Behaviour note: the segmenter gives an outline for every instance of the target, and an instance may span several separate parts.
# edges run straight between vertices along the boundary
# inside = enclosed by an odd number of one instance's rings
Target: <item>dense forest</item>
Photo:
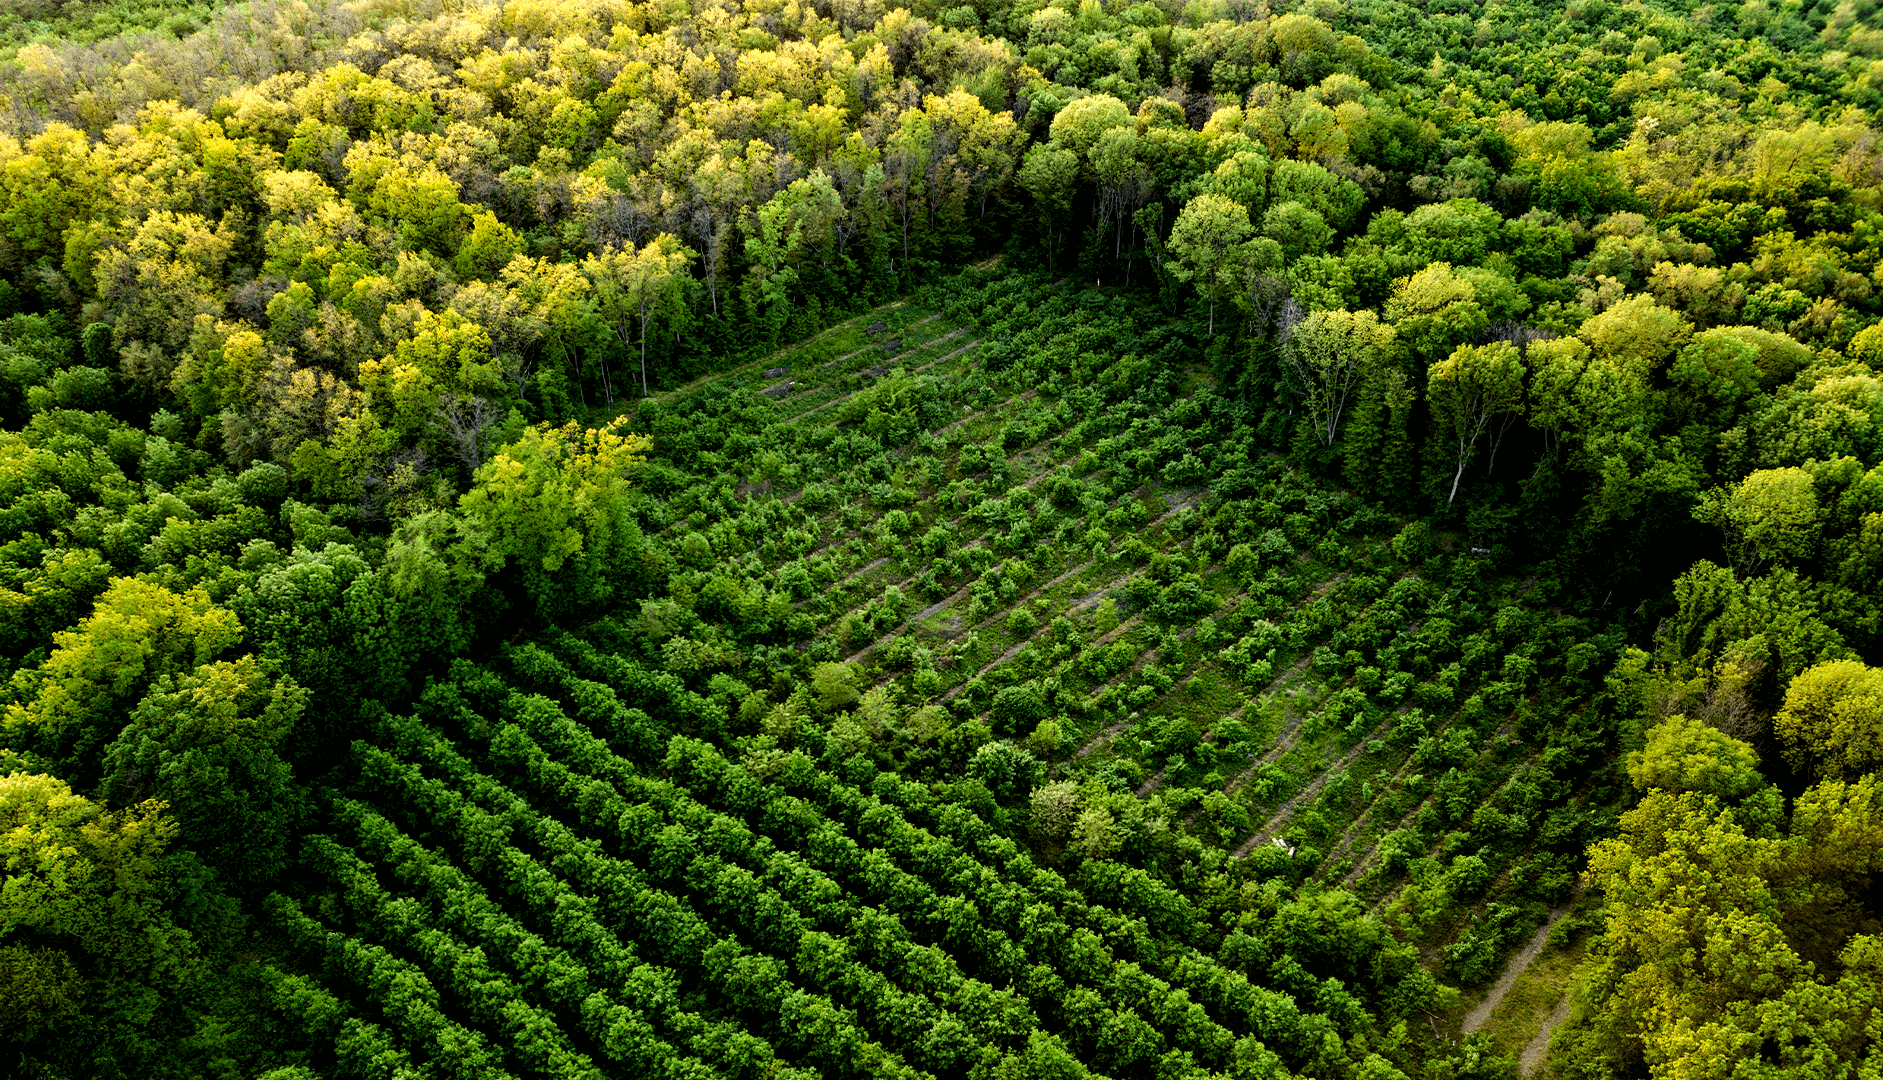
[[[929,0],[894,9],[877,0],[0,0],[0,852],[0,1074],[23,1077],[412,1078],[1443,1080],[1874,1076],[1883,1050],[1883,19],[1874,0],[1187,0]]]

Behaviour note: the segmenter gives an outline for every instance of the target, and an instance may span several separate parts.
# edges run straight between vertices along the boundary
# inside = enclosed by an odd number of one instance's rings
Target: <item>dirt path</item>
[[[912,625],[921,621],[950,604],[968,592],[972,585],[972,581],[952,596],[914,615],[894,631],[872,643],[864,649],[849,658],[853,661],[859,659],[877,645],[902,632]],[[1029,489],[1061,467],[1077,460],[1076,456],[1044,469],[1036,476],[1019,486],[1018,490]],[[825,591],[830,592],[834,591],[860,575],[881,565],[888,558],[881,558],[828,587]],[[862,534],[858,531],[846,531],[841,537],[808,553],[807,557],[812,557],[826,552],[838,544]],[[950,527],[956,527],[966,516],[966,511],[937,522]],[[982,539],[976,539],[968,544],[963,550],[985,546]],[[914,578],[912,576],[893,583],[901,586]],[[801,608],[808,600],[794,605],[794,610]],[[1082,563],[1073,571],[1069,571],[1067,576],[1088,564]],[[1061,579],[1056,579],[1042,589],[1056,583]],[[1001,565],[1005,565],[1004,560]]]
[[[968,629],[976,630],[989,625],[1039,595],[1046,593],[1059,584],[1089,568],[1092,562],[1088,559],[1024,594],[1020,595],[1006,608],[992,614]],[[1000,655],[983,666],[964,682],[983,675],[996,666],[1009,660],[1036,637],[1037,634],[1013,645]],[[961,686],[952,689],[946,699],[951,698],[960,692]]]
[[[970,593],[973,585],[978,579],[977,577],[946,598],[921,610],[913,615],[904,623],[881,640],[885,640],[901,634],[911,626],[926,620]]]
[[[1370,869],[1377,863],[1380,844],[1386,834],[1407,827],[1416,817],[1419,811],[1426,804],[1426,800],[1422,800],[1410,809],[1392,829],[1386,830],[1354,867],[1343,876],[1339,886],[1345,888],[1355,883]]]
[[[812,386],[808,386],[773,400],[782,405],[798,401],[807,396],[826,390],[834,388],[832,384],[822,383]],[[815,409],[786,418],[785,422],[794,423]],[[834,401],[826,403],[826,405],[834,403]],[[826,406],[817,406],[821,408]]]
[[[871,348],[877,347],[877,343],[873,342],[858,349],[835,358],[818,366],[817,370],[822,370],[843,362],[850,359]],[[902,329],[904,333],[940,317],[938,312]],[[884,331],[885,335],[894,333],[894,331]]]
[[[1086,756],[1101,746],[1106,744],[1133,724],[1128,715],[1127,718],[1117,721],[1094,736],[1072,754],[1072,760],[1077,760]]]
[[[896,355],[884,362],[892,364],[904,358],[961,335],[967,331],[961,329],[956,329],[946,334],[939,336]]]
[[[909,627],[921,623],[936,613],[947,608],[969,594],[977,576],[948,597],[916,613],[891,632],[849,657],[847,663],[860,660],[875,647],[906,631]],[[1016,600],[1022,602],[1087,568],[1090,564],[1089,558]],[[1050,466],[1022,485],[1020,489],[1028,489],[1063,466],[1078,459],[1074,457]],[[960,513],[944,522],[951,527],[956,525],[967,515]],[[976,539],[961,550],[983,546],[982,539]],[[998,617],[998,612],[977,626]]]
[[[1089,647],[1096,648],[1107,646],[1121,636],[1134,629],[1142,621],[1142,612],[1131,616],[1109,631],[1102,634],[1091,642]],[[1109,681],[1095,688],[1095,691],[1109,685]]]
[[[848,401],[855,396],[856,390],[852,392],[801,413],[791,419],[792,423],[800,422],[824,410]],[[787,402],[792,399],[786,398]]]
[[[963,683],[951,689],[944,697],[944,701],[950,700],[962,692],[968,682],[983,676],[997,666],[1009,661],[1035,639],[1030,637],[1011,646],[998,656],[984,665],[967,678]],[[976,629],[987,623],[984,622],[971,629]]]
[[[1555,1006],[1541,1029],[1524,1047],[1519,1060],[1520,1076],[1529,1077],[1539,1069],[1547,1055],[1554,1032],[1569,1019],[1571,1008],[1571,997],[1565,993]]]
[[[827,595],[833,594],[847,586],[859,578],[879,568],[891,560],[885,556],[874,559],[841,579],[820,590]],[[799,609],[812,600],[806,600],[794,605],[793,610]]]
[[[1251,762],[1249,766],[1230,779],[1225,785],[1224,794],[1232,794],[1249,781],[1261,768],[1292,748],[1298,740],[1299,722],[1289,723],[1285,721],[1284,728],[1276,743],[1270,750]]]
[[[955,421],[934,430],[931,434],[941,436],[970,421],[980,417],[989,412],[1012,406],[1037,396],[1038,389],[1034,388],[982,410],[972,412]]]
[[[1061,574],[1017,597],[1005,607],[992,613],[967,629],[977,630],[994,623],[1016,608],[1078,573],[1090,568],[1092,560],[1086,559]],[[1027,642],[1020,642],[948,690],[941,700],[951,700],[962,692],[972,677],[983,675],[997,665],[1011,658]],[[1117,627],[1090,643],[1090,648],[1106,645],[1141,622],[1141,613],[1126,620]],[[1128,671],[1095,689],[1095,693],[1138,670],[1155,651],[1140,655]],[[1069,459],[1044,469],[1021,488],[1029,488],[1075,458]],[[1178,509],[1173,509],[1141,527],[1146,532],[1176,513]],[[1128,572],[1093,595],[1099,597],[1131,576]],[[1089,606],[1086,600],[1066,609],[1069,616]],[[945,606],[969,590],[971,583],[939,606]],[[1180,502],[1179,509],[1194,502],[1193,498]],[[1175,549],[1182,550],[1192,541],[1186,540]],[[1186,641],[1193,629],[1183,636]],[[1088,602],[1097,603],[1095,599],[1088,597]]]
[[[962,347],[917,368],[908,373],[915,374],[960,355],[979,344],[981,339],[975,339]]]
[[[1285,701],[1283,711],[1283,729],[1277,736],[1275,744],[1265,753],[1251,761],[1249,766],[1230,780],[1224,787],[1225,794],[1232,794],[1251,778],[1257,771],[1294,748],[1298,743],[1305,716],[1296,715]],[[1259,702],[1275,691],[1279,684],[1278,680],[1250,697],[1252,702]]]
[[[1579,894],[1552,912],[1545,924],[1536,931],[1523,949],[1513,956],[1482,1002],[1466,1016],[1461,1026],[1463,1033],[1470,1034],[1482,1027],[1530,965],[1544,950],[1551,932],[1559,921],[1574,907]],[[1551,1023],[1547,1024],[1541,1036],[1547,1049],[1547,1037],[1555,1025],[1553,1013]],[[1559,1003],[1558,1010],[1562,1009],[1567,1000],[1566,996],[1564,1003]],[[1526,1046],[1525,1055],[1527,1060],[1530,1050]]]
[[[1372,820],[1373,812],[1398,785],[1412,766],[1409,758],[1405,765],[1388,780],[1385,788],[1342,833],[1337,843],[1327,854],[1311,880],[1324,881],[1326,870],[1352,851],[1357,837],[1361,835],[1366,825]],[[1356,866],[1365,864],[1377,851],[1378,843],[1377,839]],[[1343,874],[1342,885],[1347,883],[1348,877]]]
[[[1393,717],[1390,717],[1371,733],[1360,740],[1335,763],[1321,771],[1316,780],[1291,797],[1247,840],[1232,854],[1237,858],[1243,858],[1260,843],[1267,841],[1274,832],[1279,830],[1287,819],[1291,819],[1296,807],[1318,796],[1333,776],[1341,774],[1363,753],[1371,740],[1379,737],[1391,727]]]
[[[1297,612],[1312,602],[1325,596],[1335,588],[1346,581],[1350,577],[1350,573],[1346,571],[1340,571],[1323,581],[1293,608]]]
[[[860,387],[830,401],[790,417],[787,422],[795,423],[854,398],[864,388]],[[884,361],[884,365],[892,365],[908,356],[921,352],[933,345],[944,342],[965,332],[959,329],[918,345]],[[829,389],[831,384],[820,384],[776,399],[782,404],[791,402],[824,389]],[[820,366],[817,370],[822,370],[847,360],[870,347],[865,348],[839,357]],[[923,365],[919,370],[932,366],[944,357]]]
[[[780,348],[772,353],[724,371],[701,376],[678,387],[653,396],[654,400],[664,403],[711,383],[731,377],[756,367],[763,368],[771,366],[772,362],[788,354],[802,349],[828,336],[867,318],[905,305],[907,300],[897,300],[879,306],[861,314],[834,324],[809,338]],[[931,315],[925,322],[939,316]]]

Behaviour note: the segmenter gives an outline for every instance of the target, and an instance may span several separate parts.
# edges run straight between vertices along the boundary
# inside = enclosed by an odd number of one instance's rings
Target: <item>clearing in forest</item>
[[[1230,1047],[1267,1047],[1292,1069],[1308,1068],[1355,1014],[1342,1001],[1429,1000],[1432,977],[1481,986],[1566,894],[1595,821],[1556,772],[1582,732],[1582,684],[1537,662],[1539,644],[1580,628],[1544,622],[1469,555],[1289,466],[1260,445],[1246,409],[1179,327],[1110,294],[996,271],[857,316],[799,346],[625,409],[652,441],[629,501],[645,541],[636,559],[664,587],[576,632],[546,631],[469,665],[360,743],[306,850],[312,891],[271,901],[274,926],[361,1005],[360,1054],[376,1029],[458,1046],[519,1076],[585,1057],[640,1075],[789,1069],[961,1072],[978,1044],[1016,1055],[1051,1051],[1022,1027],[968,1039],[910,1034],[979,1031],[995,992],[1041,1033],[1122,1077],[1181,1047],[1222,1069]],[[1100,1025],[1079,1010],[1129,986],[1143,999]]]
[[[1143,798],[1220,856],[1256,858],[1263,872],[1351,889],[1430,947],[1436,965],[1469,983],[1486,981],[1566,892],[1589,827],[1543,753],[1555,738],[1531,705],[1538,692],[1560,693],[1536,670],[1532,620],[1446,540],[1394,545],[1400,522],[1259,452],[1212,374],[1105,293],[1008,278],[994,302],[948,308],[938,295],[869,312],[777,356],[644,405],[637,417],[655,436],[646,523],[676,552],[693,589],[786,592],[781,638],[882,704],[843,737],[869,740],[887,765],[946,777],[980,744],[1005,739],[1044,763],[1045,779]],[[1130,841],[1114,807],[1112,834],[1035,821],[1048,850],[1099,851]],[[730,702],[755,738],[775,701]],[[746,693],[764,697],[763,680],[739,674]]]

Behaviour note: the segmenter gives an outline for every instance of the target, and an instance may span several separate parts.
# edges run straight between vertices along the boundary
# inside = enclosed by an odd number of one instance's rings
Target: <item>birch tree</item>
[[[592,285],[597,308],[626,350],[633,351],[637,345],[634,333],[637,328],[643,395],[650,393],[647,372],[647,339],[650,322],[657,317],[673,317],[683,311],[684,292],[692,280],[686,269],[696,254],[669,234],[659,234],[638,251],[626,248],[585,259],[582,270]],[[613,399],[612,385],[603,365],[604,389],[611,403]]]
[[[1431,365],[1428,371],[1428,397],[1442,437],[1455,442],[1456,469],[1447,504],[1454,502],[1465,469],[1474,456],[1478,442],[1495,416],[1521,407],[1524,370],[1517,348],[1506,341],[1480,346],[1460,346],[1447,358]]]
[[[1393,327],[1381,323],[1371,311],[1328,310],[1311,313],[1294,327],[1281,353],[1299,383],[1308,413],[1314,420],[1318,438],[1325,447],[1333,445],[1352,393],[1382,361],[1394,339]]]

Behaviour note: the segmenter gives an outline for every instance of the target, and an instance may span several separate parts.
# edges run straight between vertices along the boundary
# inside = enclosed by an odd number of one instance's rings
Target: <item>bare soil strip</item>
[[[957,336],[966,331],[958,329],[914,347],[884,362],[891,363]],[[795,423],[824,410],[848,400],[859,391],[851,392],[790,418],[788,422]],[[913,373],[925,370],[962,353],[980,343],[977,339],[960,349],[924,364],[908,373]],[[780,403],[785,403],[827,387],[819,386],[800,391],[778,399]],[[820,366],[828,367],[854,356],[865,350],[858,350]]]
[[[966,331],[962,329],[957,329],[904,351],[888,359],[886,363],[893,363],[915,353],[920,352],[940,343],[944,342],[960,335]]]
[[[981,343],[981,339],[976,339],[956,350],[939,358],[912,370],[910,374],[918,373],[938,364],[958,356]]]
[[[1116,722],[1100,732],[1072,754],[1072,760],[1081,759],[1099,747],[1105,744],[1132,724],[1132,720],[1128,717]]]
[[[1511,958],[1503,972],[1480,1003],[1465,1018],[1461,1026],[1462,1033],[1470,1034],[1482,1027],[1529,966],[1544,950],[1551,932],[1559,921],[1574,907],[1577,897],[1572,898],[1552,912],[1546,923],[1535,932],[1525,947]],[[1547,1036],[1554,1026],[1551,1022],[1542,1034],[1547,1049]],[[1558,1006],[1559,1011],[1568,1002],[1567,997]],[[1529,1055],[1529,1046],[1524,1053]]]
[[[808,339],[785,346],[766,356],[758,358],[726,371],[703,375],[676,388],[655,396],[656,401],[666,402],[713,382],[728,378],[755,367],[761,367],[789,353],[798,351],[826,337],[866,318],[904,305],[906,301],[896,300],[835,324]]]
[[[1003,406],[1010,406],[1019,402],[1031,399],[1037,396],[1038,390],[1034,388],[989,408],[973,412],[936,430],[931,434],[942,435],[957,428],[971,420],[981,417],[990,411],[994,411]]]
[[[818,370],[829,367],[849,359],[875,346],[875,342],[819,365]],[[941,316],[937,312],[904,328],[903,333],[916,328]]]
[[[940,611],[945,609],[970,592],[973,582],[969,582],[953,594],[913,615],[894,631],[885,636],[882,640],[898,636],[912,625],[925,621]],[[869,650],[867,648],[851,659],[859,658]]]
[[[1239,859],[1245,856],[1259,843],[1267,841],[1273,832],[1278,830],[1286,819],[1291,818],[1296,807],[1318,795],[1334,775],[1341,773],[1364,751],[1369,741],[1390,728],[1392,721],[1391,716],[1372,733],[1362,738],[1333,765],[1323,769],[1315,781],[1291,797],[1246,841],[1232,854]]]
[[[1046,592],[1058,584],[1088,568],[1092,562],[1088,559],[1025,594],[1017,596],[1011,605],[999,612],[993,613],[969,629],[978,629],[991,623],[1005,613],[1010,612],[1036,595]],[[1006,650],[1003,654],[989,662],[977,671],[969,679],[983,675],[994,667],[1009,660],[1034,638],[1029,637]],[[960,692],[958,687],[947,696]]]
[[[833,593],[890,561],[888,556],[884,556],[873,560],[841,579],[826,587],[823,591],[827,593]]]
[[[1548,1053],[1554,1032],[1569,1019],[1571,1008],[1571,998],[1566,992],[1555,1006],[1541,1029],[1524,1047],[1519,1060],[1520,1075],[1527,1077],[1534,1075],[1543,1063]]]
[[[845,662],[855,662],[862,659],[877,646],[903,633],[911,626],[924,621],[936,613],[947,608],[969,593],[973,585],[971,581],[950,596],[916,613],[895,629],[849,657]],[[1016,604],[1048,589],[1088,567],[1090,563],[1089,558],[1062,574],[1018,598]],[[1041,470],[1038,474],[1018,488],[1029,489],[1040,481],[1077,458],[1069,458]],[[965,515],[959,514],[947,520],[947,524],[954,525]],[[984,625],[1002,613],[996,613],[977,625]],[[968,548],[981,546],[981,541],[975,540]]]
[[[1230,780],[1224,787],[1225,794],[1232,794],[1251,779],[1261,768],[1279,758],[1291,750],[1298,744],[1305,717],[1296,715],[1292,709],[1284,707],[1284,717],[1283,730],[1277,737],[1275,744],[1266,752],[1251,762],[1249,766]],[[1271,684],[1271,688],[1255,695],[1256,700],[1267,695],[1275,684]]]
[[[1413,766],[1410,758],[1391,776],[1379,794],[1343,832],[1338,843],[1326,856],[1312,880],[1324,880],[1325,870],[1353,849],[1354,842],[1368,822],[1372,820],[1373,813],[1398,786]],[[1372,859],[1377,852],[1378,842],[1377,838],[1357,865],[1364,865]],[[1343,886],[1353,877],[1351,871],[1340,881]]]
[[[1340,886],[1345,888],[1358,881],[1377,861],[1380,841],[1376,840],[1374,844],[1356,865],[1341,879]],[[1410,809],[1387,833],[1404,827],[1415,819],[1419,810],[1426,804],[1424,799]]]
[[[1031,590],[1016,597],[1014,601],[1001,610],[992,613],[969,629],[978,629],[989,625],[1031,598],[1042,593],[1091,565],[1089,558],[1062,574]],[[1011,658],[1026,642],[1021,642],[1008,650],[1004,655],[984,666],[967,679],[949,689],[941,700],[950,700],[961,693],[972,677],[984,674],[999,663]],[[1108,644],[1118,636],[1140,622],[1140,616],[1135,615],[1090,644],[1094,646]],[[1172,509],[1142,527],[1147,532],[1177,512],[1181,508],[1194,502],[1193,498],[1180,501],[1178,507]],[[1042,471],[1021,487],[1028,488],[1074,459],[1069,458]],[[1129,571],[1096,594],[1102,596],[1104,592],[1130,577]],[[1150,654],[1141,655],[1125,675],[1135,672],[1146,660]],[[1069,615],[1084,609],[1093,598],[1089,598],[1067,611]],[[971,583],[943,604],[949,603],[971,589]]]

